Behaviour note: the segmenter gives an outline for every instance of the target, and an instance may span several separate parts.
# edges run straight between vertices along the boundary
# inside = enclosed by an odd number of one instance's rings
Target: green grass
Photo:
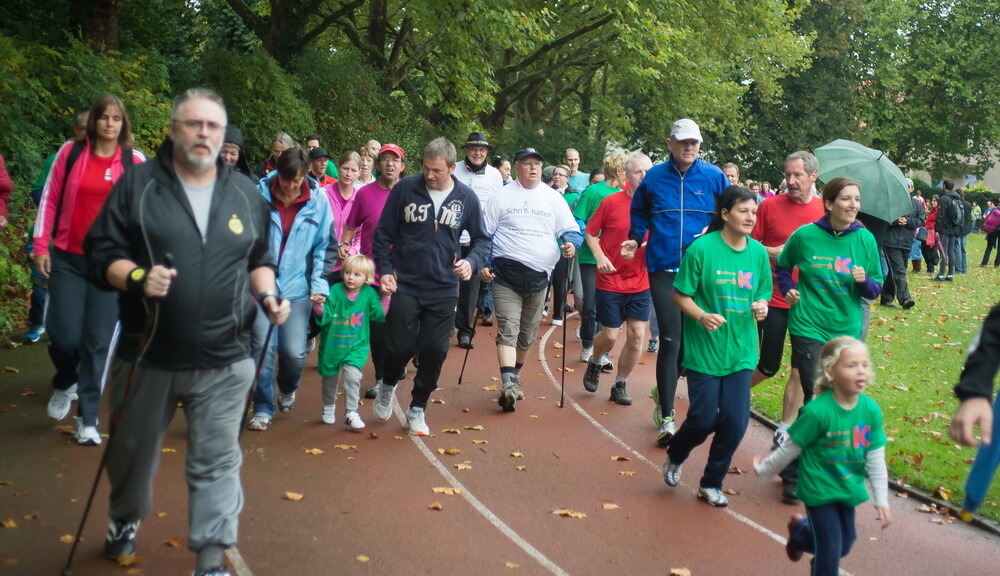
[[[892,478],[927,491],[950,496],[951,501],[961,504],[965,479],[976,449],[956,445],[948,436],[947,426],[958,404],[952,390],[961,372],[967,347],[991,306],[1000,300],[1000,269],[978,267],[985,247],[984,235],[976,234],[968,237],[969,272],[948,283],[933,282],[925,271],[908,275],[911,294],[917,305],[909,311],[875,306],[868,341],[875,370],[875,382],[868,392],[883,408],[887,435],[892,438],[886,451]],[[779,375],[754,389],[753,407],[776,421],[780,415],[781,397],[788,370],[787,365]],[[994,481],[979,513],[995,521],[1000,521],[1000,481]],[[785,362],[791,357],[786,345]]]

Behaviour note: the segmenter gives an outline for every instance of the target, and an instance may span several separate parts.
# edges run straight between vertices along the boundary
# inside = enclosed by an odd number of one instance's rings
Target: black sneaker
[[[140,524],[140,520],[132,521],[112,521],[109,525],[108,531],[104,545],[104,553],[107,558],[115,560],[122,556],[127,556],[135,554],[135,539],[138,528]]]
[[[470,349],[474,348],[474,343],[473,345],[471,334],[461,334],[458,338],[458,347],[465,349]]]
[[[797,494],[796,484],[784,484],[782,490],[781,499],[784,504],[793,505],[797,505],[799,501]]]
[[[600,364],[594,363],[593,361],[589,361],[583,378],[583,384],[585,389],[589,392],[596,392],[599,386],[599,380],[602,369]]]
[[[616,382],[614,386],[612,387],[610,395],[610,400],[619,405],[626,406],[630,406],[632,403],[632,398],[627,394],[625,382]]]
[[[902,304],[901,307],[906,310],[913,308],[915,305],[915,301],[911,300],[908,300]]]

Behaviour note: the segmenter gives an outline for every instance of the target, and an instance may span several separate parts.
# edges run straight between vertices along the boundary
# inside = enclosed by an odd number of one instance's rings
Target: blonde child
[[[754,460],[755,472],[762,477],[771,478],[795,458],[799,457],[799,476],[798,495],[806,506],[807,517],[795,513],[788,523],[789,535],[786,552],[792,562],[800,560],[804,552],[813,553],[812,576],[838,575],[840,559],[848,554],[856,538],[855,507],[869,499],[864,482],[866,474],[871,484],[877,518],[885,529],[893,521],[888,505],[888,477],[884,454],[886,440],[881,409],[864,391],[873,378],[867,347],[863,342],[851,337],[843,336],[832,339],[822,347],[819,362],[822,374],[816,383],[816,398],[804,406],[795,422],[789,429],[790,440],[763,460],[758,455]]]
[[[321,308],[318,304],[313,310],[321,329],[318,370],[322,377],[322,390],[323,400],[322,421],[327,424],[335,424],[335,404],[338,391],[340,374],[343,373],[345,396],[345,422],[351,429],[362,430],[365,424],[358,413],[362,369],[369,356],[370,322],[384,322],[389,299],[380,300],[380,295],[370,284],[374,278],[374,265],[368,257],[358,254],[345,258],[341,271],[341,282],[331,286],[329,296]]]

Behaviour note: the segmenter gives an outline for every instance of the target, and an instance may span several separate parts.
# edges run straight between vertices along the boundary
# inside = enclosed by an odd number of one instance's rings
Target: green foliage
[[[296,141],[301,141],[315,126],[313,110],[300,95],[298,79],[280,68],[273,58],[259,49],[245,54],[222,49],[207,51],[202,58],[203,75],[201,79],[204,86],[217,90],[225,100],[229,121],[239,126],[245,136],[245,151],[252,166],[265,158],[274,135],[280,131],[288,132]]]
[[[986,201],[991,201],[997,204],[998,200],[998,196],[997,192],[988,186],[982,183],[977,183],[963,188],[964,198],[969,201],[979,205],[982,208],[986,208]]]
[[[410,102],[401,92],[387,93],[380,89],[381,79],[378,73],[350,51],[336,53],[308,51],[297,60],[295,78],[303,98],[313,112],[316,126],[297,136],[304,139],[306,133],[316,131],[323,139],[324,147],[332,156],[336,163],[343,152],[358,149],[371,138],[383,143],[393,142],[403,147],[413,158],[417,157],[424,144],[432,138],[430,126],[423,117],[414,111]],[[416,165],[411,162],[410,174]]]

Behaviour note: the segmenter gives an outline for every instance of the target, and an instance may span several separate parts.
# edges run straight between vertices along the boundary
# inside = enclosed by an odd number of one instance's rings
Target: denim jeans
[[[980,445],[965,484],[966,495],[963,504],[963,508],[971,512],[976,511],[982,504],[997,469],[1000,464],[1000,427],[995,418],[991,436],[991,443],[987,445]],[[1000,414],[1000,395],[997,395],[993,408],[994,415]]]
[[[290,394],[298,388],[305,363],[307,335],[312,302],[307,298],[302,300],[291,302],[291,309],[288,319],[284,324],[274,327],[264,359],[254,397],[254,413],[272,417],[276,409],[276,394],[274,385],[276,381],[281,393]],[[267,314],[259,309],[253,327],[251,343],[255,361],[259,360],[270,324]],[[275,365],[276,356],[278,365],[276,374]]]

